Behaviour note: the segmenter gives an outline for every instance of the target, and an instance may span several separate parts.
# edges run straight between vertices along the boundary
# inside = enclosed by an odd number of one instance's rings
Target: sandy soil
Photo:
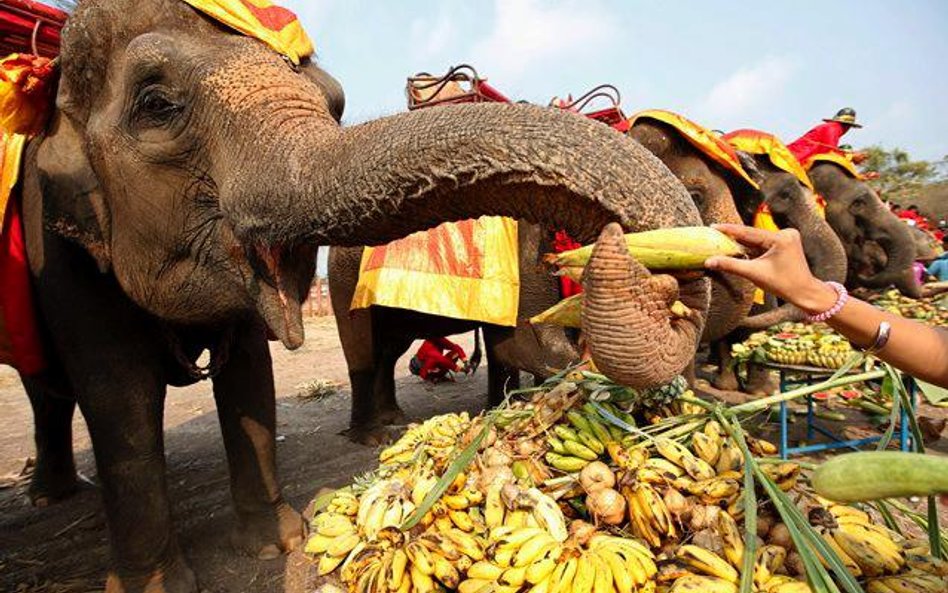
[[[0,366],[0,537],[0,591],[69,593],[101,590],[108,563],[107,537],[100,500],[94,488],[86,491],[63,503],[43,510],[31,507],[25,495],[27,480],[16,478],[33,452],[31,411],[16,374]],[[209,382],[169,391],[166,408],[166,446],[171,494],[179,538],[205,592],[243,591],[253,593],[284,591],[286,559],[263,561],[239,555],[229,544],[228,535],[234,519],[230,509],[224,455]],[[346,369],[332,318],[311,318],[307,324],[307,342],[299,351],[289,352],[276,345],[272,347],[278,398],[278,459],[286,497],[297,509],[303,509],[319,488],[340,485],[374,466],[376,450],[352,444],[338,433],[347,426],[349,403]],[[485,372],[457,384],[429,389],[407,373],[407,358],[398,365],[398,387],[402,406],[414,418],[463,409],[478,411],[485,401],[486,376]],[[75,443],[79,472],[94,479],[95,467],[82,418],[76,418]],[[299,384],[318,378],[340,383],[340,392],[318,401],[297,398]],[[867,430],[856,415],[850,432],[861,433]],[[945,416],[943,410],[929,409],[925,414]],[[719,394],[732,401],[742,398],[739,394]],[[460,341],[470,351],[470,334]],[[772,425],[764,430],[773,436]],[[946,451],[942,441],[936,448]]]

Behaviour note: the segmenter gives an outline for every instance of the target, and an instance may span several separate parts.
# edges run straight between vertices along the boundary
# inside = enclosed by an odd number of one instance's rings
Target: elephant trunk
[[[915,259],[916,248],[908,226],[886,211],[882,223],[870,228],[867,239],[878,243],[886,253],[886,264],[882,270],[870,277],[860,279],[863,285],[872,288],[880,288],[893,285],[903,294],[912,298],[921,298],[921,288],[916,280],[912,266]],[[880,209],[885,207],[880,204]]]
[[[708,287],[695,284],[678,286],[672,277],[665,275],[650,276],[647,271],[629,255],[619,225],[611,224],[605,228],[596,244],[583,278],[584,300],[582,319],[593,358],[600,370],[615,381],[634,387],[659,384],[667,379],[664,369],[685,367],[692,361],[703,323],[701,312],[707,310],[710,297]],[[672,316],[669,308],[677,299],[692,310],[687,317]],[[640,360],[639,365],[627,365],[623,361]],[[642,351],[650,353],[646,358],[641,358]]]
[[[791,209],[784,215],[775,215],[776,222],[783,228],[796,228],[800,234],[807,260],[812,273],[817,277],[825,281],[845,282],[847,275],[847,258],[845,248],[828,223],[817,212],[809,196],[805,195],[802,205]],[[763,329],[779,323],[801,321],[804,317],[804,313],[792,304],[786,303],[774,309],[749,317],[740,325],[753,330]]]
[[[528,220],[549,228],[564,228],[580,241],[590,241],[608,222],[618,222],[626,230],[700,224],[699,215],[683,187],[652,155],[607,127],[572,114],[529,106],[481,104],[422,110],[394,116],[345,129],[322,129],[267,138],[271,153],[266,176],[257,163],[247,163],[243,173],[221,190],[222,207],[237,237],[276,287],[257,306],[287,346],[298,346],[303,336],[298,304],[279,287],[286,254],[308,243],[348,246],[380,244],[445,222],[487,215],[504,215]],[[676,335],[700,335],[708,303],[699,303],[694,317],[674,324],[649,312],[646,307],[660,294],[659,287],[626,295],[619,305],[638,311],[639,325],[649,325],[657,342],[677,342],[690,359],[697,343]],[[638,374],[656,382],[672,379],[688,362],[677,358],[656,366],[649,341],[639,351],[621,350],[624,360],[606,360],[614,351],[601,349],[596,362],[604,368],[648,367]],[[596,344],[621,339],[615,327],[597,323],[590,331]],[[706,279],[682,281],[682,293],[707,291]]]

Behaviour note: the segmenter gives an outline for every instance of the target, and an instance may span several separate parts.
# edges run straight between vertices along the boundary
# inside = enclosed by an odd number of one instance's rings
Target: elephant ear
[[[103,274],[111,268],[111,221],[103,190],[85,154],[83,139],[73,121],[58,110],[52,117],[46,134],[36,152],[38,191],[42,193],[44,223],[47,229],[82,245],[95,260]]]
[[[754,155],[744,151],[738,150],[734,150],[742,167],[751,179],[760,186],[764,183],[764,175],[760,168]]]

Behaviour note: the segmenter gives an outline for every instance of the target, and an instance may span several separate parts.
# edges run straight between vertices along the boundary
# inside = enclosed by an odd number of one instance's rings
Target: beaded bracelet
[[[838,297],[835,303],[830,309],[818,314],[805,316],[805,321],[809,323],[823,322],[829,319],[838,313],[843,307],[849,299],[848,292],[844,286],[837,282],[832,281],[824,283],[833,288],[837,293]]]

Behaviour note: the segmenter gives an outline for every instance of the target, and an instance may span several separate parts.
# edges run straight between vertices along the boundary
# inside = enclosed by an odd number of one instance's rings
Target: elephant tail
[[[475,374],[482,360],[481,328],[479,326],[474,328],[474,349],[469,359],[469,366],[471,375]]]

